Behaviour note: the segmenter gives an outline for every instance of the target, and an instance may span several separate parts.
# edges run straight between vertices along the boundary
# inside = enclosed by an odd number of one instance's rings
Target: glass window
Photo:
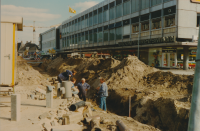
[[[200,21],[200,14],[197,14],[197,27],[199,27]]]
[[[77,43],[80,44],[81,44],[81,36],[78,36],[78,40]]]
[[[118,5],[116,7],[116,18],[123,16],[122,15],[122,4]]]
[[[96,31],[93,36],[94,36],[94,43],[97,43],[97,35],[98,35]]]
[[[151,6],[154,6],[162,3],[162,0],[152,0],[151,2]]]
[[[74,44],[74,37],[72,37],[72,38],[71,41],[72,39],[72,44]]]
[[[88,27],[89,19],[87,17],[85,20],[85,27]]]
[[[123,39],[122,38],[122,27],[118,27],[120,28],[116,28],[116,34],[115,32],[116,36],[115,35],[116,39],[117,40]]]
[[[89,44],[89,37],[88,39],[89,35],[87,33],[85,36],[85,44]]]
[[[172,0],[164,0],[164,2],[167,2]]]
[[[89,44],[93,44],[93,33],[90,33],[89,36]]]
[[[128,26],[124,26],[123,29],[123,35],[130,35],[130,25],[126,25]]]
[[[93,25],[99,24],[97,22],[97,15],[94,15],[93,18]]]
[[[158,67],[160,67],[162,64],[161,60],[162,62],[162,48],[150,48],[149,51],[149,57],[150,55],[149,60],[149,66]]]
[[[149,8],[149,0],[141,0],[141,9],[144,9]]]
[[[174,15],[172,16],[165,17],[165,27],[168,27],[176,25],[175,24],[175,16]]]
[[[109,12],[110,20],[111,20],[115,18],[115,8],[114,7],[110,9],[110,14]]]
[[[77,37],[75,37],[74,40],[74,44],[77,44]]]
[[[104,41],[108,41],[108,30],[107,30],[105,31],[104,32]]]
[[[102,12],[98,14],[98,22],[99,24],[103,22],[103,16],[102,18],[103,13]]]
[[[130,1],[130,0],[124,3],[124,5],[123,12],[124,10],[124,15],[126,15],[130,14],[130,5],[131,7],[130,3],[131,5]]]
[[[157,29],[161,28],[161,19],[155,19],[157,20],[152,20],[152,29]]]
[[[103,32],[98,32],[98,41],[99,43],[103,42]]]
[[[108,11],[110,10],[107,10],[103,12],[103,21],[105,22],[109,20],[109,12]]]
[[[149,30],[149,21],[147,22],[145,22],[141,24],[141,30],[144,31]]]
[[[111,41],[115,40],[115,29],[113,29],[109,31],[109,40]]]
[[[132,25],[132,33],[140,32],[139,31],[139,24],[136,24]]]
[[[80,43],[85,44],[85,39],[83,38],[85,38],[83,34],[82,35],[81,40],[83,41]]]
[[[89,17],[89,27],[93,25],[93,17],[91,17],[93,16]]]
[[[81,21],[82,29],[85,28],[85,20],[83,20]]]

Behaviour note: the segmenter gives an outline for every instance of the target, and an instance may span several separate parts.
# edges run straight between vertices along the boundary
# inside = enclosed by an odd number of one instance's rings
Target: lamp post
[[[139,32],[135,34],[138,34],[138,52],[137,55],[139,60],[139,48],[140,40],[139,42],[140,34],[140,22],[139,25],[139,30],[138,28]]]

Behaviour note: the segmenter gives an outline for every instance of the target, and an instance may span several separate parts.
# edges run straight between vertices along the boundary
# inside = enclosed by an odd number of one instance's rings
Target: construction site
[[[1,16],[0,65],[0,131],[200,131],[200,126],[199,122],[200,114],[200,93],[199,89],[200,85],[200,13],[200,0],[109,0],[104,0],[94,6],[87,9],[72,17],[52,26],[35,26],[35,20],[32,26],[24,25],[23,21],[23,17]],[[33,41],[28,42],[24,45],[22,41],[18,43],[18,32],[23,31],[23,27],[33,27]],[[51,28],[40,34],[38,39],[39,45],[35,42],[35,28],[48,28]],[[70,13],[76,14],[77,11],[68,6]]]
[[[61,58],[57,58],[54,60],[49,60],[43,59],[41,64],[27,64],[27,61],[20,57],[17,57],[17,69],[16,86],[14,87],[15,93],[21,95],[21,103],[19,111],[21,117],[20,121],[16,122],[10,121],[10,117],[11,111],[10,107],[12,103],[9,102],[1,104],[0,110],[1,114],[0,118],[1,130],[12,131],[23,131],[27,130],[32,131],[66,131],[70,130],[74,131],[87,130],[99,130],[123,131],[127,130],[140,131],[155,131],[159,130],[164,131],[186,131],[188,126],[189,114],[190,109],[192,92],[194,75],[176,75],[170,72],[164,72],[158,69],[146,65],[135,56],[130,56],[120,61],[111,58],[107,59],[93,58],[81,58],[73,59],[73,58],[65,60]],[[57,76],[61,73],[68,69],[69,70],[76,69],[77,73],[74,77],[80,82],[81,78],[85,78],[87,83],[92,87],[88,91],[86,102],[75,110],[71,110],[70,106],[81,101],[77,95],[65,100],[62,96],[57,98],[58,83]],[[99,77],[104,77],[108,86],[107,111],[101,110],[98,106],[99,104],[98,97],[93,97],[96,92],[96,88],[100,84]],[[54,86],[52,100],[51,108],[46,108],[47,94],[47,86]],[[118,120],[123,122],[126,127],[122,127],[122,130],[119,129],[117,123]],[[8,96],[7,91],[3,94]],[[94,125],[93,120],[98,122]]]

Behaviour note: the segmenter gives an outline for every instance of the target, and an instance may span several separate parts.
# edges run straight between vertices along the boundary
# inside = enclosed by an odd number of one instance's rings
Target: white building
[[[23,18],[21,17],[13,17],[1,16],[1,33],[0,53],[0,85],[13,86],[15,85],[15,70],[17,51],[17,37],[18,39],[17,31],[23,31]]]

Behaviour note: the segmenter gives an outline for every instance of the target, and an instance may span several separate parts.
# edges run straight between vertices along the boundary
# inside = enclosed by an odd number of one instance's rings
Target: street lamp
[[[137,54],[139,60],[139,41],[140,35],[139,37],[140,33],[140,22],[139,25],[139,29],[138,30],[139,32],[135,34],[138,34],[138,53]]]

